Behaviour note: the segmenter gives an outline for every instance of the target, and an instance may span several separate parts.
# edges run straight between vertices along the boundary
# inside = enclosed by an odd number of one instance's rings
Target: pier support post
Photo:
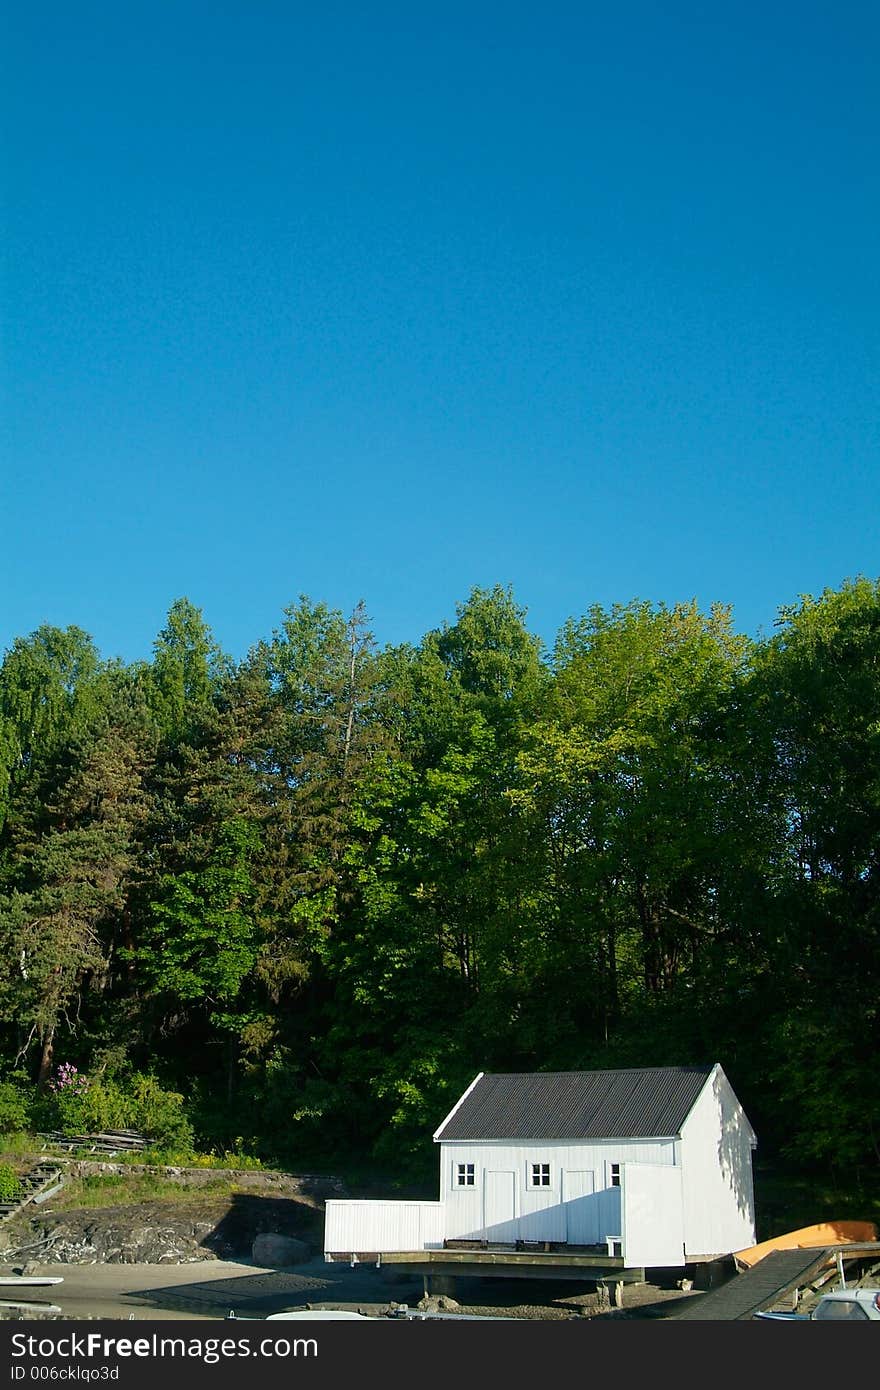
[[[622,1280],[603,1280],[596,1283],[597,1298],[600,1308],[624,1308],[623,1295],[624,1284]]]

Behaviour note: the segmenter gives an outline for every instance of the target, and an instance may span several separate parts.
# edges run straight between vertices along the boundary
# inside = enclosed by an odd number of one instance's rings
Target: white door
[[[566,1223],[566,1239],[568,1244],[587,1245],[598,1243],[600,1237],[598,1199],[594,1193],[595,1189],[594,1174],[593,1170],[565,1170],[563,1174],[563,1198]]]
[[[494,1171],[486,1170],[484,1182],[484,1238],[492,1242],[512,1242],[517,1238],[517,1224],[515,1216],[515,1174],[511,1171]]]

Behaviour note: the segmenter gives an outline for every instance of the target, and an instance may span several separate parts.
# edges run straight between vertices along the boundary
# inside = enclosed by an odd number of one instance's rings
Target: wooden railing
[[[0,1223],[7,1221],[26,1205],[38,1198],[43,1193],[62,1181],[62,1170],[54,1164],[43,1162],[34,1167],[20,1179],[17,1194],[8,1200],[0,1203]]]

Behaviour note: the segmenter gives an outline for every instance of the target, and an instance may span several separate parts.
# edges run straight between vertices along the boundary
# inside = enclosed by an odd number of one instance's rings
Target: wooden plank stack
[[[144,1136],[133,1130],[124,1129],[103,1131],[99,1133],[76,1136],[66,1135],[60,1132],[40,1133],[39,1138],[48,1146],[61,1149],[66,1152],[83,1151],[110,1156],[122,1152],[142,1150],[147,1147],[147,1141]]]

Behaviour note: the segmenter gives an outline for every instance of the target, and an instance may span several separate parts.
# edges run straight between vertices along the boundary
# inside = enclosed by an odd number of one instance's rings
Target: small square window
[[[458,1163],[456,1166],[456,1186],[461,1187],[473,1187],[475,1184],[475,1165],[472,1163]]]
[[[530,1163],[530,1186],[534,1188],[546,1187],[550,1186],[550,1163]]]
[[[621,1183],[620,1163],[611,1163],[609,1166],[609,1174],[610,1186],[615,1187],[620,1187]]]

